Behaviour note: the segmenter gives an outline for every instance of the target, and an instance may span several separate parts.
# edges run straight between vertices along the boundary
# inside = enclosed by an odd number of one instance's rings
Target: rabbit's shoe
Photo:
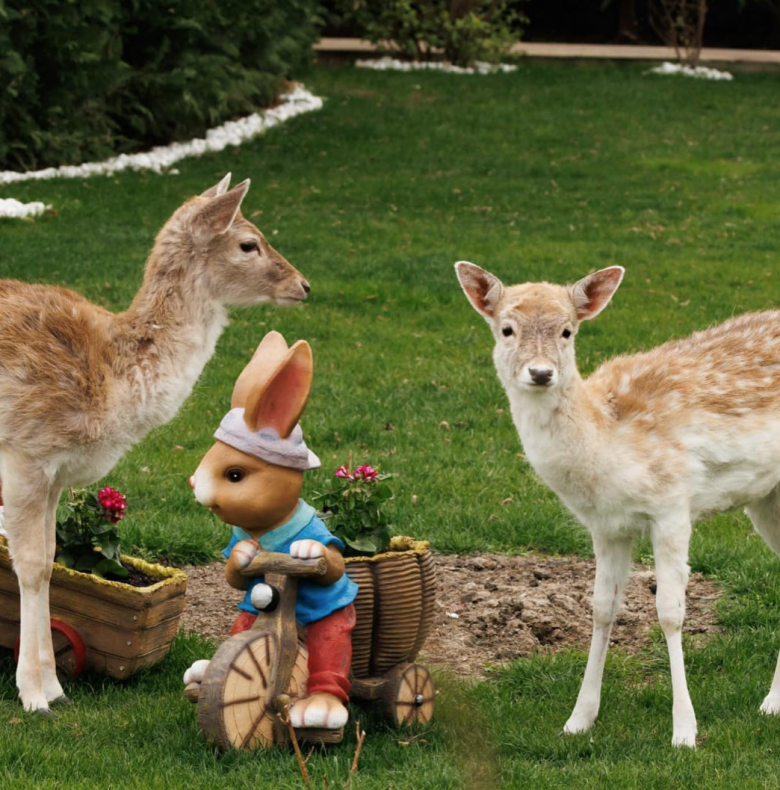
[[[348,719],[348,711],[342,702],[334,695],[322,692],[318,692],[295,702],[290,709],[290,720],[294,728],[318,728],[332,730],[338,730],[344,727]]]

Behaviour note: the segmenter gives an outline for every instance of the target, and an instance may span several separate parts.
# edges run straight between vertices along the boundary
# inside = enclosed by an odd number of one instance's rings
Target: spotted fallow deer
[[[673,745],[695,747],[697,724],[686,681],[682,644],[691,524],[700,517],[743,506],[756,529],[773,551],[780,554],[780,312],[752,313],[639,354],[611,359],[583,381],[575,364],[574,342],[580,323],[602,312],[621,282],[624,269],[613,267],[598,271],[568,287],[544,283],[504,286],[498,278],[472,263],[459,262],[455,269],[471,305],[487,320],[495,337],[494,362],[511,404],[511,412],[527,458],[540,477],[591,532],[596,559],[592,640],[582,687],[564,733],[586,732],[597,718],[605,659],[612,625],[630,569],[632,542],[640,534],[649,534],[654,548],[658,617],[667,642],[673,690]],[[761,710],[767,714],[780,715],[780,662]]]
[[[56,674],[49,620],[49,585],[55,549],[55,513],[63,487],[90,484],[105,475],[128,449],[152,429],[172,419],[211,356],[226,321],[226,306],[265,303],[289,305],[305,300],[310,288],[305,278],[270,245],[256,227],[240,215],[240,206],[249,188],[249,179],[229,191],[229,176],[178,209],[159,232],[146,265],[142,286],[127,311],[115,314],[94,305],[76,293],[56,287],[0,280],[0,471],[7,538],[20,589],[21,641],[16,683],[25,710],[47,712],[51,703],[64,697]]]

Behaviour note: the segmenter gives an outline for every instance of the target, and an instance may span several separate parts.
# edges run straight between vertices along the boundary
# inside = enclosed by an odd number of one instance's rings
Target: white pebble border
[[[247,116],[236,121],[229,121],[206,132],[205,138],[156,147],[147,152],[120,155],[102,162],[71,165],[26,172],[0,171],[0,185],[55,178],[85,178],[97,175],[107,175],[130,169],[135,170],[150,170],[159,174],[184,158],[200,156],[206,153],[221,151],[229,146],[236,146],[297,115],[321,109],[324,101],[301,86],[297,86],[290,92],[283,95],[279,106]],[[14,199],[0,200],[0,217],[21,217],[39,214],[48,207],[41,203],[22,204]]]
[[[40,215],[51,206],[38,201],[25,204],[12,198],[4,199],[0,199],[0,218],[23,218]]]
[[[701,66],[693,67],[679,63],[664,62],[659,66],[649,69],[645,74],[670,75],[681,75],[700,79],[719,80],[724,80],[728,81],[733,80],[733,75],[728,72]]]
[[[510,73],[517,70],[517,66],[510,64],[494,64],[483,62],[476,62],[473,68],[460,67],[452,64],[436,61],[404,61],[388,57],[383,57],[378,59],[371,59],[357,60],[355,64],[357,68],[364,68],[382,71],[390,70],[407,72],[421,70],[441,71],[448,73],[471,75],[477,74],[482,75],[497,73]]]

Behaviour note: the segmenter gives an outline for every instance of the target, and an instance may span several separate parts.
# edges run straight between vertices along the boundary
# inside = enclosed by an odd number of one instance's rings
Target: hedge
[[[0,0],[0,167],[21,170],[52,165],[73,164],[201,135],[211,126],[271,104],[285,82],[309,63],[319,5],[316,0],[167,0]]]

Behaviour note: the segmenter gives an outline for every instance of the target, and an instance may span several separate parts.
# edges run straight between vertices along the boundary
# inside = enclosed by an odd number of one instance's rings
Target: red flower
[[[120,492],[109,487],[105,487],[98,492],[97,497],[102,508],[104,509],[105,517],[110,523],[116,523],[124,517],[127,505],[125,496]]]
[[[361,465],[355,469],[354,476],[357,480],[361,478],[367,481],[373,481],[377,478],[378,472],[377,470],[369,465]]]
[[[334,472],[335,476],[343,479],[354,480],[353,476],[349,469],[344,464]]]

